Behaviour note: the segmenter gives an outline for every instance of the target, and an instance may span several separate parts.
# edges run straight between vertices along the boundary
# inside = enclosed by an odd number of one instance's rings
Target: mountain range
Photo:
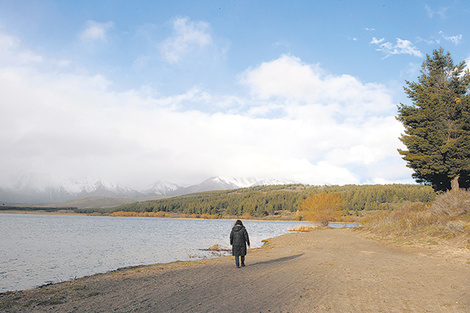
[[[133,198],[138,199],[159,196],[178,196],[191,193],[218,190],[227,190],[257,186],[268,185],[276,185],[295,184],[299,183],[291,180],[279,179],[260,179],[254,178],[212,177],[196,185],[182,186],[172,183],[164,181],[158,181],[144,189],[139,191],[116,184],[104,183],[100,180],[95,180],[88,178],[81,180],[71,180],[55,186],[49,186],[45,187],[32,178],[24,179],[20,180],[11,187],[0,187],[0,205],[7,205],[52,203],[63,202],[81,198],[98,197]]]

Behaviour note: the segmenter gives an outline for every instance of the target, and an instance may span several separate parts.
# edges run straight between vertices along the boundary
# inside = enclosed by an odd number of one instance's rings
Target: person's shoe
[[[239,268],[239,266],[236,266],[236,268]]]
[[[243,263],[242,262],[241,267],[245,267],[245,264]]]

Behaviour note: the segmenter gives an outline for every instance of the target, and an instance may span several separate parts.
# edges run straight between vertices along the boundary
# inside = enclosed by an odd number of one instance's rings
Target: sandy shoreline
[[[247,268],[236,269],[231,256],[204,260],[134,267],[42,287],[38,289],[0,294],[0,312],[6,312],[250,312],[427,312],[470,312],[470,255],[467,250],[458,255],[446,253],[442,255],[427,247],[391,247],[363,237],[349,229],[328,229],[304,233],[287,234],[271,239],[263,248],[250,251],[247,257]]]

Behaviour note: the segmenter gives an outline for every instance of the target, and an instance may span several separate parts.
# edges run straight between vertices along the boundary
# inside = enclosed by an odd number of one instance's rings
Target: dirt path
[[[248,253],[246,268],[236,269],[231,256],[194,262],[181,262],[128,269],[49,286],[26,292],[0,294],[0,311],[11,312],[325,312],[470,312],[470,254],[459,258],[437,255],[431,250],[424,248],[398,248],[386,246],[372,240],[362,238],[352,230],[326,230],[285,235],[272,239],[264,248]]]

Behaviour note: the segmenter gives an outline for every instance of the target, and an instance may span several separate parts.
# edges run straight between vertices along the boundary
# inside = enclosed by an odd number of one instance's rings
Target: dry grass
[[[222,246],[218,244],[214,244],[214,245],[206,249],[202,249],[200,250],[207,251],[219,251],[217,252],[224,251],[231,251],[231,249],[227,249],[222,247]]]
[[[363,220],[364,229],[376,233],[383,235],[426,237],[432,237],[448,239],[458,236],[470,236],[470,192],[461,190],[463,191],[451,191],[437,196],[435,201],[427,204],[423,203],[404,203],[392,210],[380,211],[371,214]]]
[[[300,226],[293,227],[288,229],[288,231],[293,231],[304,232],[308,232],[316,229],[316,227],[314,227],[303,225],[298,225]]]
[[[382,211],[374,212],[376,213],[370,215],[363,220],[364,228],[368,230],[386,233],[391,233],[399,235],[407,235],[416,232],[417,230],[437,223],[437,218],[431,214],[431,212],[427,209],[425,204],[419,203],[406,203],[392,210]]]
[[[436,197],[436,199],[429,208],[432,213],[437,216],[450,217],[455,217],[470,213],[470,191],[462,190],[456,191],[450,191],[440,195]]]

